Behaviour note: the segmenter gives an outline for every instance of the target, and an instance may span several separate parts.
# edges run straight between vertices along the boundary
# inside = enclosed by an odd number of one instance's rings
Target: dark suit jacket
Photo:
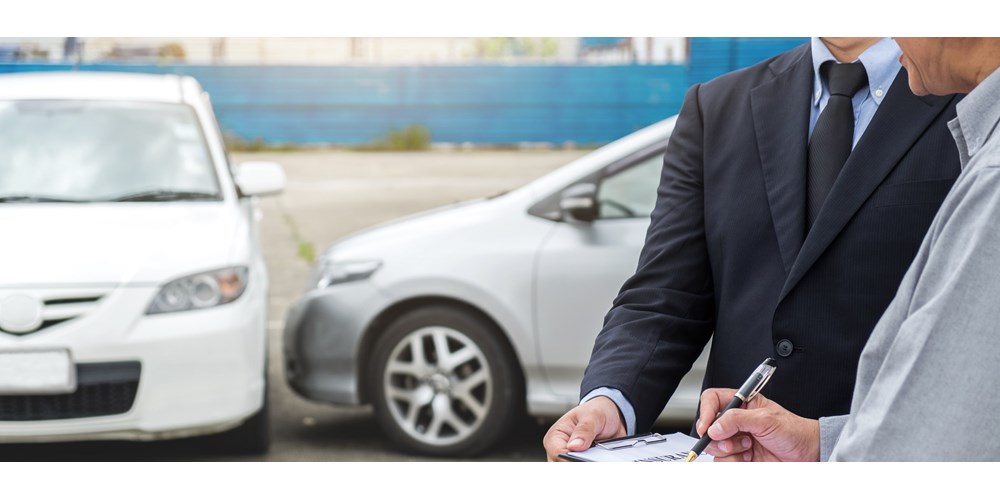
[[[806,229],[806,166],[810,96],[814,79],[809,44],[689,89],[667,148],[657,202],[636,272],[624,285],[605,320],[582,383],[582,395],[603,386],[619,389],[636,409],[637,431],[648,430],[709,339],[713,338],[704,387],[738,387],[765,357],[775,357],[779,367],[763,394],[797,414],[811,418],[848,413],[860,354],[877,320],[890,302],[932,219],[960,170],[958,152],[945,122],[955,117],[956,97],[916,97],[909,90],[905,68],[899,74],[844,167],[811,230]]]

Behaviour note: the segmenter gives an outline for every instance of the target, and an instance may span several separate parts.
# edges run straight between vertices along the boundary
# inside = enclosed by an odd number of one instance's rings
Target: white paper
[[[682,433],[670,434],[662,437],[666,440],[655,442],[636,441],[634,445],[609,449],[596,445],[582,452],[569,452],[565,454],[583,461],[606,462],[683,462],[693,446],[697,443],[697,439]],[[695,461],[713,461],[713,457],[703,452]],[[615,446],[614,442],[607,446]]]

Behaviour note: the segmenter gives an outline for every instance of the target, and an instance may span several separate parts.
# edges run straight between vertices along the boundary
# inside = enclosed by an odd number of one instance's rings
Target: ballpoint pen
[[[771,377],[776,368],[774,358],[767,358],[764,362],[760,364],[736,393],[730,403],[720,412],[716,415],[716,420],[729,410],[750,402],[761,390]],[[695,444],[685,459],[686,462],[694,461],[705,449],[712,441],[707,431],[696,444]]]

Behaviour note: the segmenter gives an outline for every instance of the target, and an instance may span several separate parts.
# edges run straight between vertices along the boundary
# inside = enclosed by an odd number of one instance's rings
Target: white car
[[[372,404],[383,430],[400,446],[413,452],[441,455],[477,454],[496,442],[522,409],[535,416],[559,416],[578,403],[581,378],[603,320],[623,282],[634,272],[656,197],[664,150],[675,120],[668,119],[601,148],[515,191],[490,199],[443,208],[362,232],[336,243],[322,255],[314,269],[306,294],[290,309],[285,328],[284,349],[288,382],[300,395],[313,400],[346,405]],[[663,411],[662,420],[692,422],[704,373],[704,353]]]
[[[269,446],[265,370],[267,274],[259,245],[254,195],[279,192],[286,181],[280,165],[267,163],[245,164],[231,170],[207,94],[190,77],[72,72],[0,76],[0,346],[0,441],[147,440],[226,432],[235,451],[260,452]]]

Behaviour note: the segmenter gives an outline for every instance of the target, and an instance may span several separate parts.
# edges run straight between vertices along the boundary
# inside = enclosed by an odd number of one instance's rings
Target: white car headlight
[[[381,262],[376,260],[333,261],[324,256],[317,263],[312,284],[314,289],[325,288],[333,285],[366,279],[376,272],[381,266]]]
[[[196,274],[165,283],[148,308],[146,314],[168,313],[208,308],[232,302],[239,298],[246,288],[248,276],[248,267],[240,266]]]

